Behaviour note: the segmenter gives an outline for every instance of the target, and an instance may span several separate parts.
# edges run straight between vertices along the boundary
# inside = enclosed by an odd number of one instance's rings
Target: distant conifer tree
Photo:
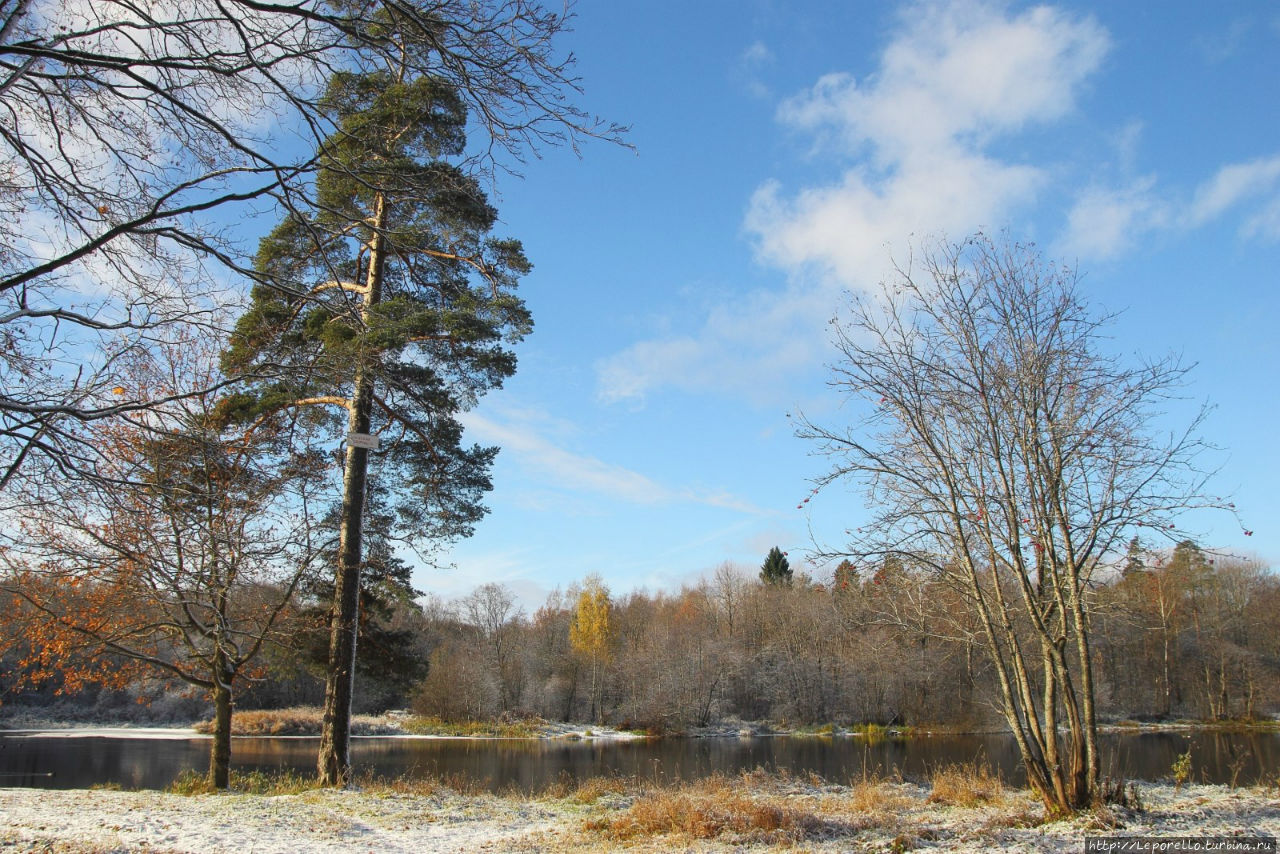
[[[1122,571],[1125,576],[1129,575],[1135,572],[1140,572],[1146,569],[1144,558],[1144,553],[1139,538],[1135,535],[1129,542],[1124,566]]]
[[[775,546],[769,552],[762,566],[760,576],[761,580],[767,584],[782,586],[791,586],[793,578],[793,572],[790,567],[785,553]]]

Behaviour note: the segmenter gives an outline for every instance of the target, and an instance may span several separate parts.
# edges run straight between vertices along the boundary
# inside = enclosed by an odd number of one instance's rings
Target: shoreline
[[[101,737],[166,740],[213,740],[213,735],[198,731],[195,726],[181,727],[163,727],[75,724],[64,726],[28,726],[9,728],[0,723],[0,736],[26,738],[80,738]],[[425,740],[539,741],[544,740],[633,740],[653,737],[609,728],[584,728],[584,729],[524,736],[498,735],[459,735],[401,732],[351,733],[350,739]],[[233,733],[232,739],[319,739],[320,733]]]
[[[497,740],[612,740],[683,738],[864,738],[879,739],[998,735],[1007,733],[1006,729],[957,729],[920,727],[890,728],[869,732],[847,727],[818,728],[788,728],[763,722],[733,722],[661,734],[648,734],[606,726],[575,723],[543,722],[536,732],[526,735],[417,733],[405,730],[399,720],[379,716],[376,732],[353,732],[350,738]],[[30,717],[11,722],[0,719],[0,735],[15,737],[109,737],[147,739],[211,739],[212,735],[198,731],[199,722],[187,726],[140,724],[125,722],[92,723]],[[1280,732],[1280,721],[1257,722],[1172,721],[1168,722],[1127,722],[1098,724],[1098,733],[1114,734],[1172,732]],[[233,738],[319,738],[320,732],[277,732],[233,733]]]

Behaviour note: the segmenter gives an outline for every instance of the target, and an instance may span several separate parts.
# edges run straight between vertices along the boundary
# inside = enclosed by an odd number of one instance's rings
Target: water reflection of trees
[[[933,770],[954,763],[986,763],[1013,786],[1024,782],[1016,751],[1008,735],[990,734],[868,741],[858,738],[727,738],[618,741],[507,740],[358,738],[352,743],[355,773],[387,778],[437,777],[449,782],[498,790],[536,791],[562,781],[572,783],[602,775],[665,782],[696,779],[715,773],[736,774],[760,768],[802,774],[810,771],[836,783],[849,783],[867,773],[921,781]],[[201,773],[208,765],[206,740],[154,740],[111,738],[0,738],[0,773],[9,785],[84,788],[95,784],[116,783],[126,787],[163,788],[187,768]],[[1249,784],[1280,772],[1280,732],[1197,732],[1106,733],[1102,739],[1103,775],[1139,780],[1165,780],[1176,757],[1190,749],[1195,781]],[[237,738],[235,769],[309,773],[314,760],[315,738]],[[31,776],[54,771],[53,779]]]

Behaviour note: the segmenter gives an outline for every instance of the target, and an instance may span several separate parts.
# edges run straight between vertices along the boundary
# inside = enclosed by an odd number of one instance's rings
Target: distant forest
[[[362,631],[355,705],[363,713],[403,707],[451,721],[535,716],[672,732],[734,718],[799,725],[859,723],[980,727],[1001,725],[989,660],[958,592],[909,567],[892,564],[866,569],[843,562],[826,578],[766,571],[758,573],[725,564],[708,578],[677,592],[611,594],[599,576],[553,594],[531,615],[518,607],[510,590],[492,583],[451,604],[432,597],[369,597]],[[1133,546],[1124,566],[1093,585],[1091,643],[1097,673],[1099,710],[1104,719],[1249,719],[1280,713],[1280,579],[1256,562],[1215,557],[1187,540],[1168,552],[1147,552]],[[21,602],[7,601],[0,684],[5,711],[177,721],[209,715],[207,699],[194,690],[156,680],[154,669],[136,670],[126,661],[40,673],[40,651],[24,637]],[[257,668],[240,679],[238,709],[317,705],[323,700],[326,627],[323,611],[299,595]]]

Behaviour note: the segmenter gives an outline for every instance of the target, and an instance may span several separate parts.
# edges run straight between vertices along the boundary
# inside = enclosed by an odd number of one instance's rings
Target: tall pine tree
[[[486,511],[481,499],[490,486],[488,470],[497,448],[464,447],[458,414],[516,370],[509,346],[531,330],[530,315],[514,291],[518,277],[531,269],[518,242],[489,236],[497,216],[476,181],[446,158],[459,158],[465,146],[465,108],[454,90],[436,79],[391,70],[333,75],[324,104],[337,129],[320,148],[314,198],[306,208],[297,204],[261,245],[256,263],[261,279],[225,360],[228,369],[253,380],[252,393],[242,396],[228,414],[253,419],[307,411],[353,436],[377,435],[382,443],[375,451],[349,440],[345,452],[319,775],[323,784],[343,785],[349,776],[349,730],[358,627],[366,489],[371,459],[392,506],[396,533],[422,543],[468,535]],[[405,50],[429,49],[406,40]]]

